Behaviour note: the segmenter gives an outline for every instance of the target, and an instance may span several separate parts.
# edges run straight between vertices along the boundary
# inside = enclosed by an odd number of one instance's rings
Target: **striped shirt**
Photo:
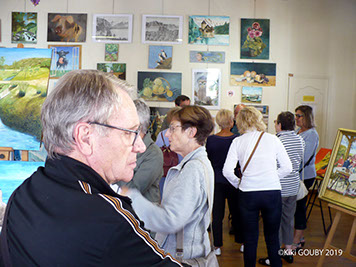
[[[298,135],[293,131],[282,131],[278,133],[277,132],[277,136],[280,140],[284,146],[291,161],[293,169],[291,173],[284,177],[280,179],[281,184],[282,188],[281,193],[282,197],[287,197],[297,195],[299,188],[299,173],[300,165],[302,161],[304,153],[305,145],[303,138]]]

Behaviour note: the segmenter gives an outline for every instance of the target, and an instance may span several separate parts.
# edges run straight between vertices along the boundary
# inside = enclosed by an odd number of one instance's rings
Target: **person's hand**
[[[127,198],[129,191],[130,191],[128,187],[124,186],[122,186],[121,188],[120,186],[119,194],[123,196],[126,196]]]

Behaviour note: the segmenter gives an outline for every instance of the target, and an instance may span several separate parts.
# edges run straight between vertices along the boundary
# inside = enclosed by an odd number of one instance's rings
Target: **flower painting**
[[[269,46],[270,40],[269,42],[270,30],[270,19],[241,19],[241,42],[240,59],[269,59]]]

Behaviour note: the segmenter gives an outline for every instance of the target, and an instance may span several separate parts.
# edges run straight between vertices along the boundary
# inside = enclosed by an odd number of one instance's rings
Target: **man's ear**
[[[73,135],[74,141],[75,141],[75,145],[80,152],[85,155],[91,155],[93,151],[93,127],[87,123],[83,122],[79,122],[75,127]]]

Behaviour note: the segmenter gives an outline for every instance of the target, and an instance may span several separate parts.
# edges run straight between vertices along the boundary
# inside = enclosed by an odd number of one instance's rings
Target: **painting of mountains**
[[[93,21],[93,35],[92,37],[94,42],[127,43],[131,43],[132,39],[132,20],[133,16],[130,14],[94,14]]]

